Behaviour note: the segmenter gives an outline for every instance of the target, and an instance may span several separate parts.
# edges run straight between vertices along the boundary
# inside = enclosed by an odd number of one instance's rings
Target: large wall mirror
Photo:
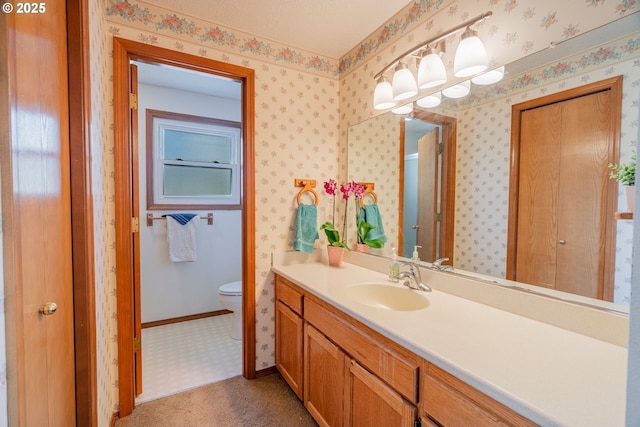
[[[436,247],[434,252],[419,256],[422,261],[431,262],[438,258],[451,257],[454,270],[461,270],[504,279],[509,277],[507,264],[511,159],[512,106],[560,92],[619,76],[623,76],[620,134],[615,153],[622,160],[628,160],[634,148],[638,117],[625,111],[637,111],[638,93],[638,77],[637,64],[640,57],[640,13],[636,13],[506,65],[506,74],[503,80],[491,86],[472,86],[471,94],[461,100],[444,100],[440,106],[427,112],[449,117],[456,122],[454,173],[448,177],[429,172],[430,179],[442,181],[452,179],[452,186],[443,198],[442,187],[430,181],[418,183],[418,173],[413,172],[411,163],[417,155],[417,141],[436,129],[438,142],[442,142],[442,125],[420,118],[425,110],[416,107],[412,113],[402,117],[386,111],[348,129],[348,180],[375,182],[379,208],[383,217],[388,243],[382,250],[374,251],[377,256],[390,257],[392,247],[397,247],[402,257],[411,257],[414,245]],[[613,276],[613,294],[603,299],[613,302],[616,308],[625,311],[629,303],[631,283],[632,221],[616,220],[614,227],[615,260],[608,274]],[[406,213],[414,211],[419,203],[418,188],[429,188],[429,197],[433,198],[428,207],[438,213],[447,197],[453,198],[453,212],[448,215],[440,215],[440,223],[426,241],[421,241],[419,231],[423,225]],[[440,230],[451,230],[452,249],[441,248]],[[617,210],[624,210],[623,191],[620,187],[618,194]]]

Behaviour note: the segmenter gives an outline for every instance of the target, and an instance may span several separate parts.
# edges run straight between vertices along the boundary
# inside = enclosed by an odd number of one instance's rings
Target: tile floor
[[[143,393],[135,398],[136,404],[142,403],[175,393],[236,376],[242,374],[242,341],[231,339],[228,332],[230,327],[232,314],[229,314],[142,329],[143,389]]]

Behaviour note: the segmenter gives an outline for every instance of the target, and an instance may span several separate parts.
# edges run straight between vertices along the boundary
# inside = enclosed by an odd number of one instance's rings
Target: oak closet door
[[[610,98],[608,91],[604,91],[522,112],[521,134],[520,177],[516,280],[594,298],[602,297],[605,241],[607,172],[608,152],[611,141]]]
[[[580,295],[596,298],[602,298],[604,274],[605,234],[607,217],[606,202],[607,186],[609,182],[608,173],[608,154],[611,143],[611,99],[609,91],[604,91],[563,102],[562,127],[561,162],[559,187],[560,207],[558,221],[558,252],[556,278],[556,289]]]
[[[552,104],[523,112],[521,116],[521,125],[520,180],[518,210],[517,255],[516,280],[550,288],[555,288],[556,257],[558,232],[557,227],[558,205],[558,173],[560,165],[560,152],[561,104]]]

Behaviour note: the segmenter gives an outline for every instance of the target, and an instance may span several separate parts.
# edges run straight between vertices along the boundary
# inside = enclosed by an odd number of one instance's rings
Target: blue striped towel
[[[182,225],[186,224],[197,215],[195,214],[183,214],[177,213],[179,214],[169,214],[163,215],[163,217],[167,217],[168,216],[174,219]]]
[[[197,236],[198,222],[193,219],[198,216],[195,214],[169,214],[165,215],[167,218],[167,234],[169,249],[169,257],[172,262],[183,262],[188,261],[192,262],[197,260]]]

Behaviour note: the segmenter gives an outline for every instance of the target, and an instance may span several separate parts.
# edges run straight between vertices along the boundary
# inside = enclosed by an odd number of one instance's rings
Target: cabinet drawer
[[[418,403],[419,361],[405,357],[390,348],[388,343],[377,337],[359,330],[345,320],[336,316],[328,310],[307,298],[305,302],[305,320],[313,325],[332,341],[359,363],[388,384],[405,398],[414,403]]]
[[[277,300],[281,301],[295,312],[301,315],[302,313],[303,295],[295,289],[296,285],[292,283],[280,276],[276,275],[275,278],[275,293]]]
[[[430,417],[443,426],[453,426],[472,425],[476,427],[515,426],[536,426],[536,424],[527,419],[457,378],[432,364],[425,362],[422,392],[422,399],[423,419]]]

